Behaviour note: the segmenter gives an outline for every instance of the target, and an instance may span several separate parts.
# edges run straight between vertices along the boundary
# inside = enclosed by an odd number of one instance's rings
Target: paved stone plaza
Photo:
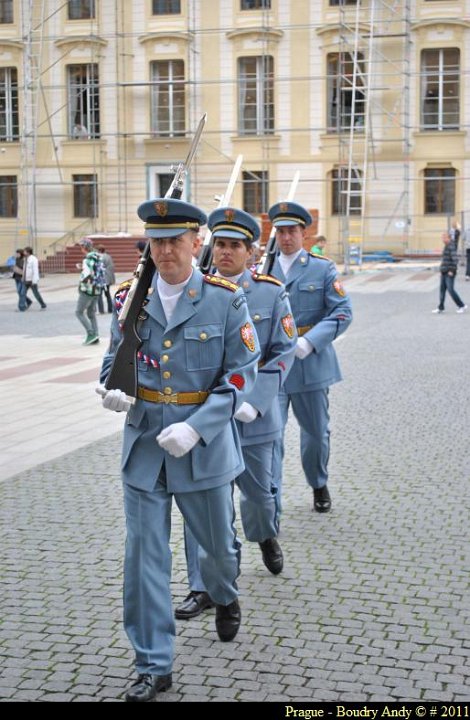
[[[468,701],[470,694],[469,490],[470,470],[470,312],[459,316],[450,300],[443,315],[431,315],[439,297],[437,268],[397,267],[365,271],[346,278],[356,317],[350,329],[336,344],[346,381],[331,390],[332,448],[330,467],[333,511],[325,516],[312,513],[311,493],[301,475],[296,424],[288,425],[281,541],[286,560],[284,572],[275,578],[264,568],[258,547],[244,542],[240,583],[243,626],[233,643],[221,643],[215,634],[213,609],[197,619],[178,622],[173,688],[157,701],[328,701],[441,700]],[[5,701],[119,701],[133,674],[132,654],[121,626],[121,571],[124,534],[119,467],[121,418],[102,409],[93,382],[105,347],[109,316],[100,316],[101,346],[83,348],[80,325],[74,316],[76,277],[47,277],[40,285],[49,309],[40,313],[37,304],[26,313],[17,313],[13,281],[0,279],[0,324],[3,338],[0,353],[0,383],[2,403],[1,468],[2,575],[0,649],[0,698]],[[175,604],[187,593],[180,517],[175,510],[173,532]],[[470,306],[470,287],[460,272],[456,287]]]

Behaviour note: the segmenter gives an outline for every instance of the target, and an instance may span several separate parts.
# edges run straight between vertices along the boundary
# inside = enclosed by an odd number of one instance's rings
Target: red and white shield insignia
[[[293,317],[291,314],[289,314],[281,318],[281,323],[283,328],[285,332],[289,338],[294,338],[294,331],[295,327]]]
[[[341,282],[338,279],[333,282],[333,287],[336,293],[342,297],[343,297],[347,294],[346,293],[343,286]]]
[[[241,337],[243,342],[250,352],[255,352],[256,343],[255,340],[254,332],[253,328],[250,323],[247,323],[241,327],[240,330]]]

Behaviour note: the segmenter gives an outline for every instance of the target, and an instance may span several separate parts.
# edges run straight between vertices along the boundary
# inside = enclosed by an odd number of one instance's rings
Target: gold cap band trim
[[[295,221],[297,225],[298,224],[304,226],[306,225],[305,221],[300,218],[301,217],[285,216],[276,216],[273,221],[274,223],[280,220],[286,220]]]
[[[170,229],[174,228],[189,229],[196,229],[200,227],[199,223],[195,222],[188,222],[184,223],[159,223],[155,224],[151,223],[146,223],[145,226],[146,229]]]
[[[228,225],[228,224],[215,225],[212,231],[213,233],[216,231],[223,230],[238,231],[250,239],[253,239],[253,234],[245,228],[241,226],[233,224]]]

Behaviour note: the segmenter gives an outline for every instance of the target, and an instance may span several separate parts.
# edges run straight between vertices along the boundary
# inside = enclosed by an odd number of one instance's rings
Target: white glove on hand
[[[249,423],[253,421],[257,418],[258,414],[258,410],[251,405],[247,402],[243,402],[240,407],[235,413],[234,418],[244,423]]]
[[[200,439],[201,436],[186,422],[175,423],[163,429],[161,433],[156,438],[157,443],[171,455],[178,458],[183,456],[193,449]]]
[[[132,405],[127,399],[126,394],[119,389],[107,390],[102,386],[95,388],[96,393],[102,396],[102,403],[104,408],[117,412],[128,411]]]
[[[297,341],[295,352],[295,356],[301,360],[305,359],[307,356],[313,352],[313,347],[305,338],[301,337]]]

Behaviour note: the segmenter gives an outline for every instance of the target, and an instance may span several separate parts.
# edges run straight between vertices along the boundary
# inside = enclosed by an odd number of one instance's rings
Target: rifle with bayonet
[[[207,230],[198,263],[198,269],[204,274],[209,273],[212,264],[213,244],[213,240],[211,231]],[[223,207],[229,205],[231,198],[237,179],[243,159],[243,155],[238,155],[231,174],[225,193],[217,198],[219,201],[217,207]]]
[[[261,267],[261,273],[267,275],[271,273],[275,261],[277,249],[276,238],[276,228],[273,226],[266,244],[264,253],[259,263],[259,267]],[[300,172],[296,171],[292,180],[287,196],[286,201],[292,201],[294,198],[300,176]]]
[[[155,266],[150,255],[150,241],[146,246],[134,273],[134,277],[124,304],[119,314],[118,319],[122,329],[122,339],[116,350],[112,366],[105,382],[106,390],[118,389],[122,391],[131,399],[135,399],[137,395],[137,367],[136,358],[137,352],[142,343],[138,333],[138,321],[143,303],[147,296],[155,270]],[[197,149],[206,120],[208,114],[203,114],[193,139],[186,159],[174,168],[174,177],[165,197],[179,199],[182,194],[185,180],[193,157]]]

